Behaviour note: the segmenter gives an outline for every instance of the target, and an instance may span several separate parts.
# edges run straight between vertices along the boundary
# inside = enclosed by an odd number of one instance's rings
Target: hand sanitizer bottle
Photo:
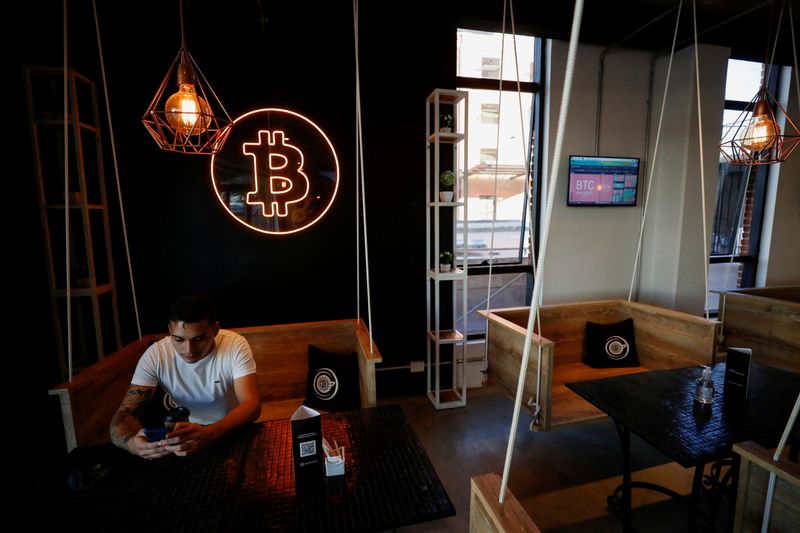
[[[708,366],[703,366],[702,376],[696,380],[696,384],[694,400],[702,404],[712,404],[714,393],[714,383],[711,376],[712,369]]]

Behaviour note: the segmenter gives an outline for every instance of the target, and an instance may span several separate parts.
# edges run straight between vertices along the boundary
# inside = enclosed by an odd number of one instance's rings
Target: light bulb
[[[758,152],[762,150],[773,143],[780,134],[780,128],[771,117],[768,109],[768,105],[764,100],[760,100],[755,107],[753,115],[750,120],[741,141],[742,146],[747,150]]]
[[[184,135],[199,135],[207,130],[211,121],[210,110],[204,99],[197,95],[193,83],[179,83],[179,90],[168,98],[165,105],[166,118],[170,125]]]

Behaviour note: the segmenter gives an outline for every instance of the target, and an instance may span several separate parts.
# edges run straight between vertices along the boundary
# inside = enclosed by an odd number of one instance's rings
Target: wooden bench
[[[754,361],[792,371],[800,371],[800,286],[786,286],[734,290],[724,293],[721,314],[723,322],[724,347],[747,347],[752,349]]]
[[[796,532],[800,530],[800,465],[785,459],[773,460],[773,452],[751,441],[733,444],[733,451],[741,457],[735,518],[733,531],[738,532],[760,531],[766,497],[769,475],[774,472],[776,480],[772,503],[772,511],[770,515],[769,532]]]
[[[499,503],[499,497],[501,482],[500,476],[495,473],[488,473],[471,478],[470,512],[469,533],[541,533],[539,529],[509,489],[507,487],[503,504]]]
[[[603,413],[565,387],[565,383],[645,371],[649,369],[682,367],[713,363],[720,323],[673,310],[622,300],[607,300],[590,302],[541,306],[540,313],[542,336],[533,335],[524,392],[523,405],[531,398],[535,400],[538,363],[538,346],[542,348],[541,366],[540,415],[532,429],[546,431],[553,427],[582,422],[604,417]],[[520,307],[479,312],[487,319],[487,333],[489,380],[500,385],[513,397],[516,393],[520,366],[526,334],[529,307]],[[584,348],[585,322],[614,323],[628,318],[633,318],[635,339],[640,367],[600,369],[591,368],[581,362]]]
[[[326,351],[336,353],[356,353],[358,357],[360,394],[362,407],[376,406],[375,364],[383,361],[376,345],[370,353],[369,332],[361,319],[240,328],[232,330],[246,337],[252,349],[257,368],[257,380],[262,402],[261,420],[287,418],[304,401],[307,377],[307,351],[310,344]],[[129,385],[139,358],[152,343],[164,337],[160,334],[146,336],[127,345],[76,375],[71,382],[61,383],[48,392],[59,397],[68,451],[78,446],[99,444],[110,442],[108,426]]]

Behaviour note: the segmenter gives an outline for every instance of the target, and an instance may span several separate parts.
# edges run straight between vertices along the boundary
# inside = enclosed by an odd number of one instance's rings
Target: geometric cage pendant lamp
[[[722,154],[729,163],[740,165],[762,165],[782,162],[795,150],[800,142],[800,132],[785,110],[770,92],[763,86],[727,131],[719,147]],[[785,118],[785,133],[781,133],[775,113]]]
[[[153,138],[162,150],[181,153],[213,155],[221,149],[231,129],[232,120],[202,73],[186,47],[183,18],[183,5],[181,0],[180,5],[181,39],[181,47],[150,105],[142,118],[143,123]],[[177,92],[167,91],[168,87],[175,87],[172,83],[177,84]],[[209,93],[213,99],[208,98]]]

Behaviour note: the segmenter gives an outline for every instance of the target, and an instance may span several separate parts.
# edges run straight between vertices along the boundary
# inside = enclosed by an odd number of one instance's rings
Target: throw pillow
[[[359,374],[357,357],[355,353],[345,354],[337,354],[324,351],[313,345],[309,345],[308,352],[308,371],[305,404],[306,406],[331,412],[345,410],[358,409],[360,405]]]
[[[585,328],[586,347],[583,356],[583,362],[593,368],[634,367],[639,366],[635,342],[633,319],[630,318],[619,322],[610,324],[600,324],[587,321]]]

